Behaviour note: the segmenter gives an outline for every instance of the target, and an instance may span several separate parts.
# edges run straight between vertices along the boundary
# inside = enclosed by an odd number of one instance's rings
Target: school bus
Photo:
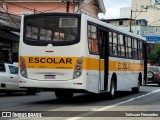
[[[39,14],[35,14],[27,15],[22,16],[21,27],[20,39],[19,56],[20,61],[19,76],[19,86],[24,88],[41,89],[55,91],[55,95],[59,98],[72,97],[73,93],[80,92],[100,93],[105,92],[109,93],[110,97],[113,98],[115,97],[115,92],[123,90],[128,91],[139,92],[140,86],[144,83],[144,79],[146,79],[146,68],[147,64],[146,60],[147,56],[146,40],[142,37],[129,32],[124,31],[112,25],[106,23],[97,19],[93,18],[83,14],[63,13],[43,13]]]

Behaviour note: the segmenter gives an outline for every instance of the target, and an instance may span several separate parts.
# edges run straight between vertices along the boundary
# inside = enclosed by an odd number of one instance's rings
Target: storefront
[[[12,33],[6,33],[4,30],[2,35],[2,31],[0,31],[0,62],[7,62],[9,63],[18,62],[18,44],[19,36],[15,35]]]
[[[9,63],[18,62],[18,57],[19,41],[19,34],[20,28],[19,30],[20,22],[20,18],[19,16],[11,15],[6,14],[8,15],[5,14],[7,13],[0,12],[0,62],[5,62]]]

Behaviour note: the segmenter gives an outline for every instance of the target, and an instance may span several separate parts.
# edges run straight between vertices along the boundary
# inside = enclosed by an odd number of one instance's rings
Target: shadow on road
[[[107,100],[109,102],[107,103],[114,101],[110,99],[107,93],[96,94],[86,93],[87,94],[83,94],[75,95],[73,98],[67,99],[68,98],[60,100],[59,99],[55,99],[43,101],[34,102],[33,104],[50,104],[54,105],[54,104],[58,105],[56,104],[63,105],[61,104],[70,105],[79,105],[90,104],[88,103],[92,104],[100,102],[105,102],[105,104]],[[116,96],[114,100],[125,99],[131,98],[135,96],[146,94],[148,92],[141,92],[138,94],[133,94],[132,92],[120,91],[118,92],[116,92]]]

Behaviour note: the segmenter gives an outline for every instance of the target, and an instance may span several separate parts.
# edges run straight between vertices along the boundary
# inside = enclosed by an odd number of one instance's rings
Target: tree
[[[151,52],[151,55],[150,53],[148,57],[150,62],[154,64],[159,64],[160,66],[160,43],[157,43],[155,47]]]

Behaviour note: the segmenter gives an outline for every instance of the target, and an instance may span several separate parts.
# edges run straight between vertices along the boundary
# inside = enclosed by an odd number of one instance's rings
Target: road
[[[27,95],[24,93],[16,93],[12,95],[8,96],[4,94],[0,93],[0,111],[2,112],[6,111],[17,112],[15,111],[24,112],[39,112],[42,116],[42,118],[37,118],[40,120],[40,119],[63,120],[91,120],[89,119],[95,120],[100,119],[105,120],[107,116],[107,120],[111,119],[111,120],[115,119],[116,120],[122,119],[123,120],[134,119],[143,120],[159,120],[160,114],[160,88],[156,85],[149,85],[147,86],[142,86],[141,89],[140,93],[136,94],[134,94],[130,92],[123,92],[125,91],[117,92],[117,97],[113,100],[108,99],[106,94],[102,94],[98,95],[94,94],[75,94],[75,96],[71,99],[61,100],[57,100],[54,94],[54,92],[41,92],[36,95]],[[10,119],[19,120],[19,118],[8,118]],[[149,115],[153,117],[146,117],[146,115]],[[27,118],[27,120],[28,120],[32,118]],[[138,116],[139,117],[134,117],[134,116]]]

